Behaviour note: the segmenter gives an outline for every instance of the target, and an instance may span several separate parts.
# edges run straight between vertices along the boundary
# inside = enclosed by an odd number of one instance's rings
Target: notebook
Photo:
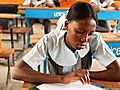
[[[43,90],[106,90],[101,88],[100,88],[91,84],[87,84],[83,85],[80,81],[78,81],[71,83],[66,85],[66,84],[57,83],[47,84],[42,84],[37,86],[38,89]]]

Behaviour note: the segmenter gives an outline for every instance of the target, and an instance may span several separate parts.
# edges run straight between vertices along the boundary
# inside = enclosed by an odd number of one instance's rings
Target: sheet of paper
[[[42,84],[36,87],[39,89],[42,90],[105,90],[103,89],[98,87],[90,84],[87,84],[83,85],[80,81],[76,81],[76,82],[69,84],[68,85],[59,83],[46,84]]]

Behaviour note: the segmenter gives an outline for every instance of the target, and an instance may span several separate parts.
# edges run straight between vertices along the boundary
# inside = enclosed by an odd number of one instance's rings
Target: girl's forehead
[[[91,19],[90,21],[86,21],[82,20],[78,21],[74,21],[70,22],[70,23],[69,27],[72,28],[76,29],[77,30],[85,30],[90,31],[88,30],[93,31],[96,29],[96,24],[95,20]]]
[[[77,21],[72,20],[70,23],[74,25],[74,24],[79,25],[84,25],[82,26],[87,25],[96,25],[96,21],[93,19],[86,19],[82,20],[75,20]]]

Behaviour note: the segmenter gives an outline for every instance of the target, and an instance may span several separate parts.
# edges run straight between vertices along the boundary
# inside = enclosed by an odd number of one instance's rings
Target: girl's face
[[[90,38],[95,31],[96,29],[96,24],[95,20],[91,19],[87,19],[89,18],[82,20],[78,21],[74,21],[68,22],[67,26],[66,27],[68,31],[67,32],[65,39],[65,41],[68,47],[72,50],[79,50],[85,48],[86,44],[89,42]]]

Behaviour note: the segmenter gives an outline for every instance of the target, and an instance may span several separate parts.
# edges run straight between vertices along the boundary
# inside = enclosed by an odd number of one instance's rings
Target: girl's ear
[[[65,24],[65,28],[67,31],[68,25],[68,21],[66,19]]]

